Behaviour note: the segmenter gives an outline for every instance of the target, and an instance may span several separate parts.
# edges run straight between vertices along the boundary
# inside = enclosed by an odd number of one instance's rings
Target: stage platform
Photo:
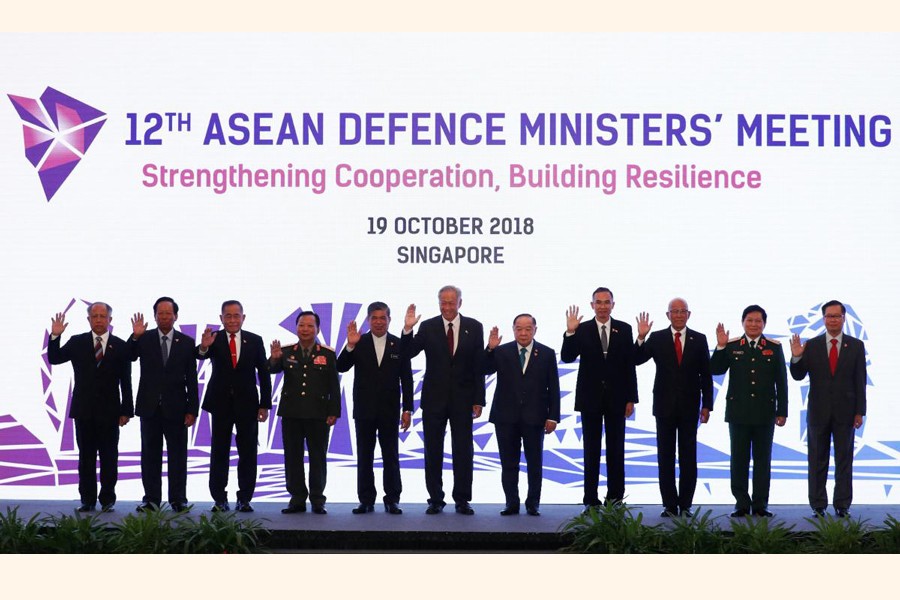
[[[567,543],[559,530],[582,510],[581,505],[542,505],[540,517],[526,515],[500,516],[501,504],[473,504],[476,514],[472,516],[456,515],[451,504],[439,515],[425,515],[425,504],[402,504],[403,515],[390,515],[378,504],[374,513],[355,515],[350,512],[357,504],[331,503],[327,505],[328,515],[318,515],[310,512],[282,515],[283,503],[254,502],[254,513],[235,513],[238,519],[256,519],[273,534],[267,545],[273,552],[341,552],[345,551],[382,552],[555,552]],[[18,515],[26,520],[33,515],[77,514],[78,502],[27,500],[0,500],[4,515],[7,508],[18,507]],[[812,512],[806,505],[771,505],[770,510],[776,514],[773,520],[794,527],[794,531],[810,531],[815,526],[808,520]],[[881,526],[889,515],[900,517],[900,507],[893,505],[860,505],[851,508],[851,519],[860,520],[870,527]],[[633,517],[641,515],[644,525],[671,524],[671,520],[660,516],[661,506],[629,505]],[[695,506],[697,517],[708,511],[722,530],[729,530],[731,505]],[[102,522],[115,523],[134,510],[138,503],[122,501],[109,513],[94,513]],[[195,503],[187,518],[195,518],[208,512],[212,502]]]

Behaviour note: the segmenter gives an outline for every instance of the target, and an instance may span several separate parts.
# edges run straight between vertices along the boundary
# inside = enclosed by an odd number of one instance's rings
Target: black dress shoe
[[[95,510],[95,505],[93,504],[89,504],[85,503],[76,509],[79,512],[91,512]]]
[[[464,503],[455,505],[455,512],[459,514],[466,515],[474,515],[475,513],[474,509],[470,506],[468,502]]]
[[[288,507],[281,509],[281,514],[292,514],[297,513],[306,512],[306,507],[305,502],[304,504],[290,505]]]
[[[540,516],[541,513],[537,507],[526,507],[526,511],[528,515],[533,516]]]
[[[171,510],[177,513],[184,513],[190,511],[190,506],[185,504],[179,503],[171,503],[170,506]]]
[[[737,509],[730,513],[730,517],[733,518],[739,518],[748,516],[750,514],[748,510],[742,509]]]
[[[820,508],[814,508],[812,513],[811,516],[813,518],[823,518],[827,515],[826,514],[825,510]]]
[[[839,518],[848,518],[850,517],[850,513],[849,509],[845,508],[839,508],[835,510],[836,516]]]
[[[105,513],[114,512],[114,508],[115,504],[113,503],[106,503],[108,504],[103,504],[101,508],[101,512]]]
[[[237,501],[235,508],[236,511],[244,513],[248,513],[255,512],[249,502],[243,502]]]
[[[516,506],[517,507],[507,506],[502,510],[500,511],[500,515],[505,516],[516,515],[520,513],[520,507]]]
[[[694,513],[692,509],[690,508],[683,508],[685,509],[680,509],[679,514],[680,516],[688,518],[692,518],[694,517]]]
[[[351,512],[354,514],[362,514],[374,512],[374,505],[370,504],[366,504],[360,503],[357,507],[353,508]]]
[[[441,513],[443,509],[446,504],[442,502],[440,503],[430,503],[426,509],[425,513],[429,515],[433,515]]]
[[[327,510],[323,504],[313,504],[312,507],[312,511],[313,513],[322,515],[327,514]]]
[[[753,513],[755,516],[760,517],[769,518],[774,517],[774,513],[766,509],[757,509],[759,510],[754,510]]]
[[[211,507],[210,512],[226,512],[230,511],[230,507],[227,501],[219,503],[219,502],[215,503],[213,507]]]
[[[158,505],[148,502],[143,503],[138,505],[135,510],[137,512],[149,512],[153,511],[158,510]]]
[[[402,510],[397,503],[393,502],[385,502],[385,512],[393,515],[397,515],[402,514]]]
[[[586,515],[592,511],[599,512],[603,505],[599,504],[588,504],[584,505],[584,509],[582,511],[581,515]]]
[[[673,518],[678,516],[678,515],[677,511],[669,510],[670,509],[665,509],[660,513],[660,517],[667,518]]]

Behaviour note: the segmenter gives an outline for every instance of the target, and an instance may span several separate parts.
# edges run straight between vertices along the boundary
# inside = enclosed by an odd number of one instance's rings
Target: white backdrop
[[[528,310],[538,318],[538,339],[558,349],[570,303],[590,316],[590,293],[601,284],[616,292],[615,317],[631,322],[644,309],[661,328],[668,299],[685,296],[693,313],[690,325],[713,339],[717,321],[738,335],[742,308],[756,302],[768,309],[767,335],[814,334],[797,321],[828,299],[839,298],[853,308],[853,333],[864,333],[871,363],[868,419],[858,441],[855,496],[862,503],[896,503],[892,482],[900,475],[900,411],[896,410],[898,349],[888,341],[898,250],[893,177],[899,155],[890,136],[900,90],[894,61],[900,42],[888,35],[213,35],[2,35],[4,93],[35,99],[49,86],[104,112],[107,120],[81,162],[48,203],[35,169],[23,156],[22,121],[10,102],[0,113],[0,168],[2,172],[0,251],[8,343],[0,345],[5,393],[0,396],[0,495],[15,498],[74,498],[72,454],[60,422],[72,374],[68,365],[49,369],[41,359],[51,315],[71,305],[67,335],[85,330],[84,301],[103,300],[114,306],[113,328],[124,338],[135,310],[149,316],[154,298],[171,294],[181,305],[179,325],[217,324],[220,301],[234,297],[244,302],[247,330],[284,341],[295,337],[279,325],[299,307],[330,306],[334,316],[321,341],[338,346],[346,319],[365,316],[344,308],[381,298],[392,306],[398,334],[405,306],[414,301],[425,318],[437,313],[436,291],[448,282],[463,288],[463,313],[495,326],[510,340],[512,316]],[[498,143],[412,145],[408,129],[392,144],[340,144],[340,113],[501,113]],[[146,186],[145,164],[182,168],[323,168],[328,176],[322,194],[301,188],[237,187],[220,194],[208,188]],[[322,113],[322,145],[203,144],[213,113],[225,124],[232,113],[272,113],[271,130],[259,136],[274,140],[284,114]],[[443,169],[448,166],[492,170],[497,188],[339,188],[334,181],[335,168],[345,163],[361,169]],[[638,367],[641,403],[628,432],[627,494],[630,502],[658,502],[651,402],[653,366]],[[521,114],[617,114],[617,143],[542,145],[519,138]],[[777,432],[772,503],[806,502],[802,385],[791,381],[789,423]],[[580,432],[570,395],[565,395],[559,434],[547,439],[544,502],[580,502]],[[845,115],[866,121],[865,143],[835,144],[830,118],[820,147],[815,120],[800,121],[795,137],[809,146],[790,145],[789,118],[775,119],[772,139],[789,145],[738,145],[738,118],[758,115]],[[625,182],[629,163],[647,169],[699,168],[760,172],[758,189],[636,189]],[[616,171],[616,193],[595,189],[513,189],[508,178],[509,164],[571,166]],[[727,469],[728,436],[721,403],[701,431],[701,485],[695,503],[731,503]],[[368,235],[370,218],[477,217],[485,221],[484,235]],[[327,493],[333,501],[355,501],[355,475],[349,418],[351,379],[344,378],[348,410],[335,432]],[[502,246],[504,264],[400,264],[398,246]],[[477,424],[475,502],[502,501],[498,464],[487,413]],[[708,144],[665,144],[665,115],[710,115]],[[123,429],[120,498],[141,497],[138,469],[139,434],[137,421]],[[405,501],[425,501],[417,424],[403,440]],[[157,131],[161,145],[126,144],[149,113],[190,115],[191,131]],[[261,473],[260,497],[282,498],[276,430],[265,430],[259,440],[272,459]],[[533,234],[489,235],[490,220],[532,218]],[[208,498],[200,444],[189,481],[191,501]],[[622,114],[648,115],[660,133],[637,124],[630,144]],[[563,373],[562,390],[574,390],[574,372]]]

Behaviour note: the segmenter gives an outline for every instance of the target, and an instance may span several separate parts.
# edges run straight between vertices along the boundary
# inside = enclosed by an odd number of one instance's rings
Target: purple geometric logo
[[[23,133],[26,159],[36,168],[48,202],[68,177],[90,147],[106,120],[106,114],[48,86],[39,99],[26,98],[9,94],[8,96],[23,122]]]

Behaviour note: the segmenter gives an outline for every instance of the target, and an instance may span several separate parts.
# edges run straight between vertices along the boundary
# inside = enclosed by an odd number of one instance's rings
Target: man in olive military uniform
[[[341,398],[335,351],[316,342],[320,324],[320,317],[312,311],[302,311],[296,318],[298,343],[283,349],[277,339],[271,343],[270,372],[284,372],[282,388],[277,414],[281,419],[284,454],[286,487],[291,497],[288,506],[281,511],[286,514],[306,511],[306,498],[312,503],[312,512],[326,515],[324,490],[326,483],[326,458],[330,428],[341,415]],[[309,488],[306,484],[304,463],[304,441],[309,454]]]
[[[768,507],[771,455],[775,424],[780,427],[785,424],[788,409],[787,400],[788,394],[785,360],[782,347],[778,341],[765,338],[762,334],[767,318],[766,311],[756,304],[745,308],[741,317],[745,335],[731,340],[720,322],[717,327],[717,346],[710,360],[711,374],[720,375],[730,371],[726,400],[725,421],[729,423],[731,443],[731,488],[736,501],[731,517],[743,517],[752,514],[763,517],[773,517]],[[753,498],[748,494],[748,475],[751,453],[753,460]]]

